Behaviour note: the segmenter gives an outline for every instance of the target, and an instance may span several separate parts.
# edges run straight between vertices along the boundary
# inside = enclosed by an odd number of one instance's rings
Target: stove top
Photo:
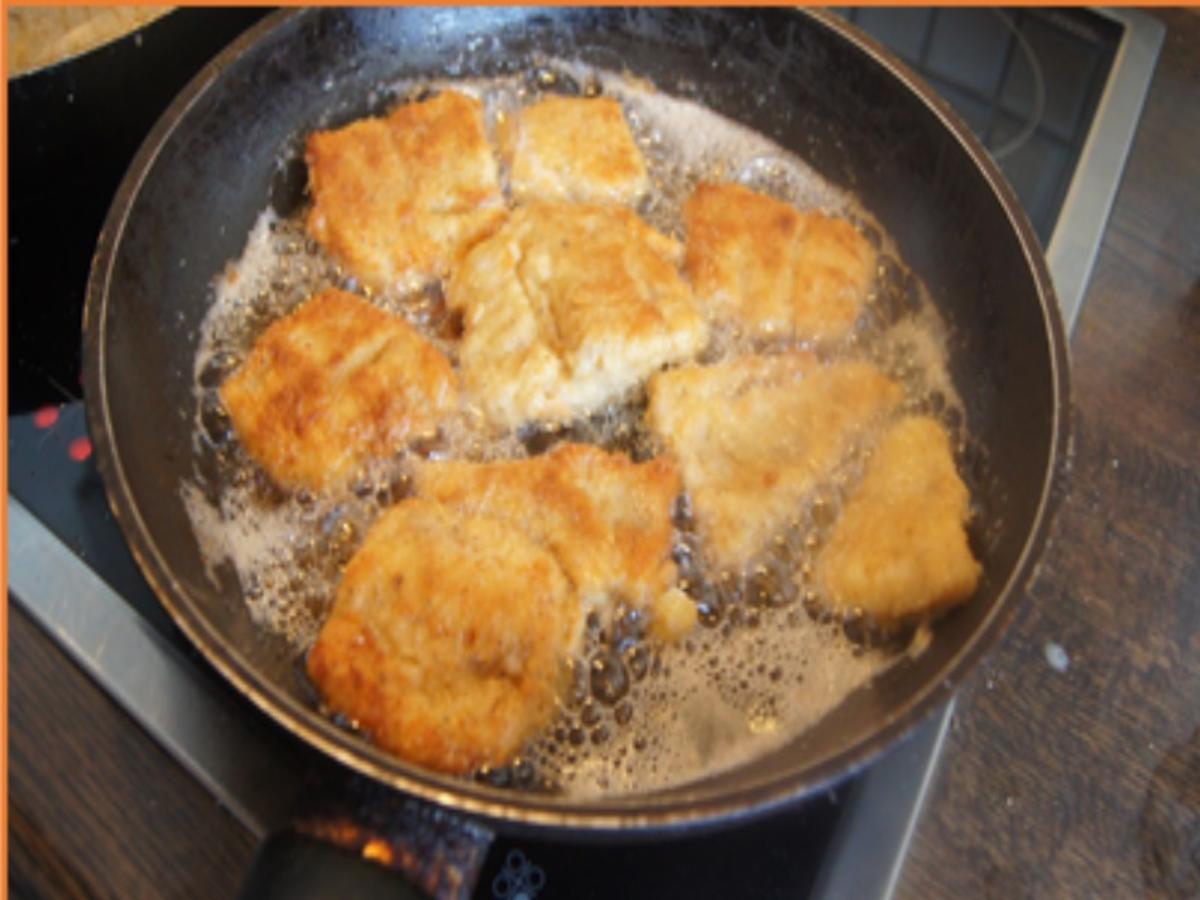
[[[142,578],[109,511],[87,438],[78,378],[79,312],[95,237],[124,168],[160,111],[209,56],[263,14],[258,10],[184,10],[152,24],[128,39],[160,60],[163,77],[138,92],[121,115],[101,129],[86,114],[90,91],[102,91],[115,50],[105,47],[77,61],[78,67],[10,82],[10,176],[9,517],[10,593],[105,688],[251,830],[262,836],[310,807],[313,796],[341,796],[355,777],[276,728],[222,681],[180,636]],[[1162,38],[1161,25],[1136,13],[1104,14],[1081,10],[853,9],[838,11],[892,49],[940,91],[989,147],[1025,205],[1046,250],[1067,323],[1074,322]],[[887,897],[895,886],[950,717],[948,707],[871,767],[828,793],[720,832],[687,835],[647,845],[598,846],[502,837],[494,843],[477,886],[478,897],[591,896],[628,896]],[[78,147],[98,144],[87,168],[79,173]]]

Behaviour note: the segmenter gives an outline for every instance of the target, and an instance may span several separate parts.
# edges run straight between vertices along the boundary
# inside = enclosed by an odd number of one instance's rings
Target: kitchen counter
[[[1066,896],[1195,897],[1200,890],[1200,571],[1200,113],[1200,13],[1165,9],[1157,13],[1169,28],[1140,128],[1072,343],[1075,399],[1075,461],[1071,490],[1059,514],[1042,571],[1004,638],[962,689],[938,775],[899,886],[899,898]],[[9,887],[13,897],[232,897],[254,852],[255,838],[79,671],[20,609],[9,606]]]
[[[1194,10],[1162,10],[1168,33],[1123,181],[1072,342],[1075,462],[1070,495],[1061,509],[1041,574],[1004,639],[961,692],[937,782],[919,826],[899,898],[1124,897],[1179,898],[1200,896],[1200,519],[1200,15]]]

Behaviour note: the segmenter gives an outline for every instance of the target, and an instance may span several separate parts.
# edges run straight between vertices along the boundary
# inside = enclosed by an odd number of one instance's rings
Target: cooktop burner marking
[[[71,441],[68,448],[68,452],[71,459],[77,462],[84,462],[91,456],[93,449],[91,441],[86,437],[79,437]]]
[[[59,407],[48,405],[39,409],[34,413],[33,420],[34,425],[39,429],[48,429],[55,425],[59,419]]]

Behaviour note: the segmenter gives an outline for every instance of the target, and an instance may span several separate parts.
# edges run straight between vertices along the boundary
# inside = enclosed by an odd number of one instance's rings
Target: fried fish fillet
[[[582,610],[564,573],[551,554],[504,521],[412,497],[392,508],[375,524],[345,570],[332,611],[307,659],[308,673],[332,709],[352,718],[376,743],[415,763],[452,774],[506,762],[554,713],[567,655],[575,650],[581,632]]]
[[[435,429],[441,419],[458,405],[457,379],[447,359],[400,317],[394,316],[351,294],[328,289],[274,323],[258,338],[246,360],[224,383],[219,392],[244,448],[281,487],[320,490],[344,481],[365,461],[397,452],[411,440]]]
[[[848,502],[817,562],[817,577],[828,601],[839,610],[861,609],[884,623],[948,607],[967,599],[975,590],[982,570],[968,546],[965,524],[969,515],[969,493],[956,470],[947,434],[935,419],[910,415],[891,427],[874,451],[863,480]]]
[[[700,183],[685,205],[684,217],[687,234],[686,269],[698,299],[714,320],[733,322],[749,334],[824,341],[842,338],[855,324],[877,268],[875,250],[850,223],[815,212],[804,213],[782,202],[734,183]]]
[[[511,191],[518,202],[562,200],[589,203],[635,203],[648,189],[647,171],[641,153],[631,133],[619,103],[615,99],[550,96],[518,112],[514,124],[504,132],[504,152],[509,161]]]
[[[446,91],[429,100],[399,106],[385,118],[362,119],[335,131],[316,132],[308,137],[306,150],[312,205],[307,222],[308,232],[352,273],[374,287],[408,286],[445,274],[465,249],[496,228],[504,216],[497,164],[486,137],[481,102],[458,92]]]
[[[752,355],[706,367],[688,366],[658,374],[650,382],[647,421],[677,459],[710,562],[720,567],[742,567],[799,511],[802,500],[837,466],[860,434],[874,425],[902,402],[902,389],[870,364],[853,360],[822,365],[810,354],[791,352],[776,356]]]
[[[676,582],[677,573],[671,554],[673,531],[670,513],[682,486],[675,465],[662,457],[638,464],[622,453],[608,453],[591,445],[562,444],[543,455],[526,459],[479,463],[452,461],[422,463],[413,481],[417,494],[461,511],[498,519],[552,553],[587,606],[603,605],[618,596],[640,606],[652,604]]]
[[[631,388],[662,365],[693,357],[707,342],[707,326],[676,266],[679,245],[646,224],[630,209],[613,206],[538,204],[518,209],[497,233],[472,248],[448,282],[447,303],[463,315],[464,334],[459,355],[464,386],[494,426],[510,429],[530,420],[561,422],[584,415]]]

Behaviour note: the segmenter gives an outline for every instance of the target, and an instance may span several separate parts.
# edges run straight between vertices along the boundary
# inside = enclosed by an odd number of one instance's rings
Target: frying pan
[[[1032,230],[996,167],[955,115],[885,51],[825,13],[779,10],[427,9],[297,10],[271,16],[229,47],[184,90],[146,139],[116,197],[98,244],[85,310],[85,383],[90,428],[113,510],[150,584],[185,634],[238,690],[293,734],[356,771],[405,793],[510,830],[554,828],[573,835],[642,835],[736,821],[819,790],[864,765],[945,701],[1000,632],[1036,567],[1066,457],[1068,391],[1065,343],[1049,276]],[[951,371],[965,403],[966,428],[986,450],[986,463],[971,479],[980,514],[972,538],[985,572],[975,598],[937,623],[931,644],[852,695],[816,726],[778,749],[695,782],[654,793],[586,801],[506,791],[425,771],[381,751],[322,717],[310,700],[286,645],[252,625],[232,570],[209,579],[181,499],[179,485],[192,477],[192,364],[213,276],[238,254],[257,215],[268,203],[287,213],[303,201],[303,135],[385,108],[395,80],[523,73],[546,59],[570,59],[647,78],[665,92],[700,101],[794,151],[829,181],[856,194],[892,236],[913,274],[923,282],[951,331]]]

